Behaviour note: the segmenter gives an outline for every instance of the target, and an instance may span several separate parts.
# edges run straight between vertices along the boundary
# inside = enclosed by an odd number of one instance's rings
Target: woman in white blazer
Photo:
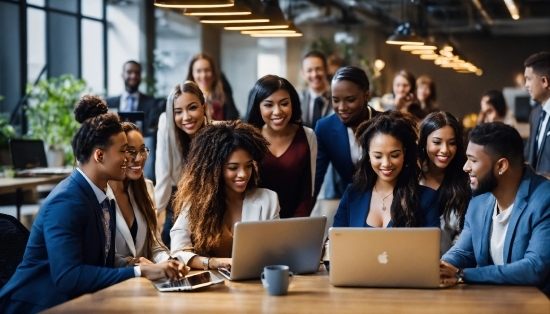
[[[106,194],[111,199],[116,199],[116,229],[115,244],[117,257],[115,261],[115,267],[122,267],[131,266],[136,263],[161,262],[170,259],[169,251],[158,237],[154,198],[154,189],[153,184],[150,180],[146,180],[143,175],[143,168],[150,150],[145,146],[143,137],[135,124],[123,121],[122,126],[128,140],[128,160],[126,164],[126,176],[124,181],[108,181]]]
[[[278,193],[281,209],[280,214],[281,218],[300,217],[309,217],[313,206],[314,179],[317,153],[317,142],[315,134],[312,129],[302,125],[302,113],[298,93],[288,80],[274,75],[266,75],[258,80],[253,88],[249,103],[250,112],[248,122],[258,128],[270,144],[268,153],[259,166],[259,173],[261,178],[260,187],[270,189]]]
[[[268,151],[268,142],[253,126],[239,121],[231,121],[209,126],[199,132],[192,143],[175,198],[174,205],[176,220],[170,234],[171,240],[172,256],[196,269],[216,269],[220,267],[230,268],[233,238],[233,230],[235,223],[242,221],[251,221],[279,219],[278,197],[275,192],[257,187],[259,179],[257,168],[259,163]]]
[[[173,213],[171,206],[171,197],[181,176],[183,166],[187,157],[191,141],[199,129],[210,123],[206,115],[206,107],[204,95],[196,83],[187,81],[176,86],[168,97],[165,112],[160,115],[157,136],[157,145],[155,167],[156,178],[155,195],[159,225],[163,225],[162,232],[162,239],[165,244],[170,245],[170,229],[172,225]]]

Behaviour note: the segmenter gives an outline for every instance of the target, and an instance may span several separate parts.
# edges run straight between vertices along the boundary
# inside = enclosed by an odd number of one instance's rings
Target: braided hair
[[[237,120],[219,123],[214,125],[207,126],[198,132],[191,145],[175,197],[173,204],[175,220],[184,211],[188,210],[189,227],[196,253],[201,254],[207,254],[220,242],[224,215],[226,211],[226,200],[223,176],[223,167],[232,152],[238,149],[244,149],[249,153],[253,161],[252,175],[245,190],[256,188],[259,182],[258,165],[267,153],[269,143],[255,127]]]
[[[397,182],[393,192],[393,196],[394,200],[391,206],[391,217],[394,227],[417,227],[422,226],[422,215],[420,211],[419,186],[418,178],[420,174],[420,167],[417,160],[417,144],[418,137],[416,124],[413,120],[410,114],[394,110],[381,113],[372,119],[359,124],[356,134],[358,141],[362,148],[363,156],[359,162],[358,169],[353,178],[353,187],[362,193],[373,188],[377,180],[377,176],[370,163],[369,156],[369,149],[371,140],[378,134],[383,134],[391,136],[401,142],[404,148],[404,166],[397,177]]]
[[[105,149],[111,145],[111,136],[121,133],[123,131],[118,114],[112,113],[108,113],[108,107],[104,100],[96,96],[86,95],[80,99],[75,108],[74,112],[75,118],[81,125],[72,139],[71,144],[76,160],[82,164],[87,164],[95,148]]]

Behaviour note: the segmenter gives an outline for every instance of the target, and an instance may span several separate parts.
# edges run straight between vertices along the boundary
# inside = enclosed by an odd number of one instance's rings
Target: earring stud
[[[501,171],[499,171],[499,175],[502,175],[504,173]]]

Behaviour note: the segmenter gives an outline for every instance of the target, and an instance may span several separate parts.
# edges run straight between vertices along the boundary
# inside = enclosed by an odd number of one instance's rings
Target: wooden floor
[[[479,313],[550,313],[550,300],[535,287],[489,286],[464,284],[442,289],[400,289],[338,288],[331,285],[326,271],[322,270],[316,274],[296,276],[290,285],[288,296],[269,296],[259,281],[227,282],[192,292],[158,292],[148,280],[141,278],[134,278],[93,294],[89,294],[50,309],[47,313],[208,313],[446,313],[468,314]]]

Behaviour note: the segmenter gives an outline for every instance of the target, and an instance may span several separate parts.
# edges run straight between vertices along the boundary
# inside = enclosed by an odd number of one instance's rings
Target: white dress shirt
[[[537,149],[538,150],[539,149],[542,143],[543,139],[545,139],[548,134],[542,134],[545,132],[548,122],[550,114],[550,97],[546,102],[542,108],[546,113],[545,118],[541,126],[540,132],[543,132],[538,136]]]
[[[351,159],[353,164],[357,165],[362,156],[362,150],[359,144],[358,143],[354,133],[351,127],[348,127],[347,129],[349,142]]]
[[[121,96],[120,101],[119,107],[119,111],[125,112],[126,111],[132,111],[129,104],[127,102],[128,95],[134,97],[134,109],[137,110],[139,102],[139,91],[132,93],[131,94],[126,91],[124,91]]]
[[[499,214],[498,211],[498,202],[495,201],[494,213],[492,219],[492,226],[490,242],[490,252],[494,265],[504,265],[504,260],[503,251],[505,238],[511,214],[514,204],[504,210]]]

